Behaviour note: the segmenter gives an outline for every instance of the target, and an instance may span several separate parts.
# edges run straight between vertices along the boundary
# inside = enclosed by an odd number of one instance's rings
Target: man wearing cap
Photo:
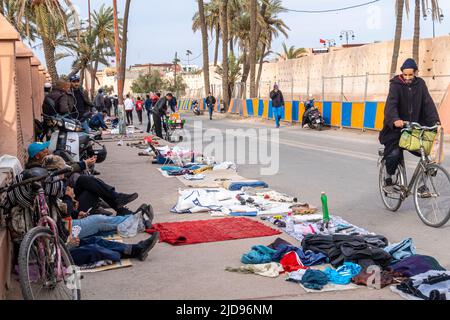
[[[93,105],[88,96],[88,94],[81,86],[80,81],[80,77],[77,75],[73,75],[68,79],[70,80],[72,92],[76,100],[76,108],[78,112],[77,118],[82,124],[83,128],[86,133],[89,133],[89,129],[87,121],[87,116],[90,112],[90,110]]]
[[[403,152],[399,146],[401,131],[405,124],[404,121],[420,123],[423,126],[433,126],[440,122],[439,114],[426,85],[425,81],[421,78],[417,77],[418,69],[416,62],[412,59],[407,59],[401,67],[402,74],[394,77],[390,82],[390,89],[385,108],[384,127],[380,134],[379,139],[381,144],[385,145],[385,157],[388,176],[385,181],[386,187],[392,187],[393,183],[392,176],[394,176],[398,166],[403,157]]]

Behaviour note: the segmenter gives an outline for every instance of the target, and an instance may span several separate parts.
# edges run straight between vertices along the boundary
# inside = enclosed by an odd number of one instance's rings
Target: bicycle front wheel
[[[80,300],[80,296],[79,275],[76,270],[71,255],[60,238],[57,244],[55,238],[52,232],[49,228],[41,227],[36,227],[26,234],[21,244],[18,258],[20,283],[24,300]],[[61,253],[61,265],[58,269],[57,256],[57,245]]]
[[[380,165],[379,178],[379,189],[382,200],[386,208],[391,211],[394,212],[398,211],[401,206],[403,201],[402,194],[399,192],[388,192],[386,189],[386,185],[385,180],[388,176],[386,168],[385,161],[383,160]],[[404,168],[402,164],[399,164],[396,174],[392,176],[394,185],[402,186],[406,184],[406,178],[404,174]]]
[[[414,195],[416,210],[421,220],[427,225],[433,227],[438,228],[446,224],[450,218],[450,175],[442,166],[435,164],[426,165],[425,169],[420,173],[414,187]]]

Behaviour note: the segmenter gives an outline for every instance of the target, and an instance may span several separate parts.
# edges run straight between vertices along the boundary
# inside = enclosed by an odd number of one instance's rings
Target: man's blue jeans
[[[210,119],[212,119],[212,117],[214,109],[214,105],[208,105]]]
[[[276,123],[276,127],[279,128],[280,126],[280,120],[282,119],[284,107],[280,106],[281,107],[274,107],[273,110],[273,115],[275,119]]]
[[[79,236],[80,239],[84,239],[98,234],[98,233],[103,232],[116,231],[119,224],[123,223],[126,220],[132,216],[120,216],[114,217],[102,215],[93,215],[87,217],[83,219],[73,220],[73,226],[79,226],[81,229]]]
[[[89,134],[90,132],[89,124],[87,120],[86,120],[82,122],[81,121],[81,125],[83,129],[83,131],[84,133]]]

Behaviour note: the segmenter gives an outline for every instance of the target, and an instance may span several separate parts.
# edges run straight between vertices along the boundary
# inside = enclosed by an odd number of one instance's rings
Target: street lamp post
[[[435,18],[433,16],[433,12],[431,8],[427,8],[424,12],[424,20],[428,19],[427,18],[427,13],[431,15],[432,16],[433,32],[433,38],[435,38]],[[438,14],[439,22],[441,22],[443,20],[444,16],[441,8],[438,8]]]
[[[341,31],[340,38],[340,40],[343,40],[344,34],[346,38],[346,43],[348,47],[349,41],[349,37],[351,36],[353,41],[355,39],[355,35],[353,30],[343,30],[345,31]]]

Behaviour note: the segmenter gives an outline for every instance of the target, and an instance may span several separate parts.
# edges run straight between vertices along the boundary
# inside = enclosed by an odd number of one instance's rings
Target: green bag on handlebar
[[[406,130],[402,133],[399,144],[400,147],[409,151],[420,151],[421,145],[421,139],[423,144],[426,156],[430,155],[434,140],[436,139],[437,133],[436,131],[425,131],[418,129],[414,129],[412,130]]]

